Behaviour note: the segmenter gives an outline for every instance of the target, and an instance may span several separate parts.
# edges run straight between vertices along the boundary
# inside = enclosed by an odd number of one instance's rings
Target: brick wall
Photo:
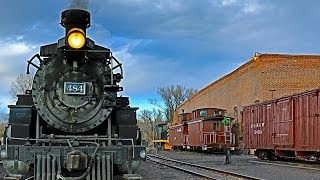
[[[320,88],[320,80],[318,80],[320,73],[320,56],[310,55],[292,55],[270,54],[262,54],[257,57],[252,59],[248,62],[229,74],[212,83],[200,91],[181,105],[178,108],[176,112],[180,114],[183,108],[187,113],[199,108],[214,107],[228,110],[228,115],[234,117],[239,124],[238,139],[239,145],[242,146],[241,135],[242,137],[242,130],[241,126],[242,120],[241,112],[244,106],[252,104],[258,101],[260,102],[274,98],[282,97],[282,96],[313,89]],[[238,108],[238,116],[234,116],[234,108]],[[176,115],[173,123],[177,123]]]
[[[313,89],[320,87],[320,81],[318,78],[320,74],[320,56],[303,56],[275,55],[262,55],[261,60],[263,64],[262,77],[262,89],[263,91],[261,99],[264,100],[272,98],[272,94],[269,90],[274,89],[273,95],[275,98],[295,93]]]

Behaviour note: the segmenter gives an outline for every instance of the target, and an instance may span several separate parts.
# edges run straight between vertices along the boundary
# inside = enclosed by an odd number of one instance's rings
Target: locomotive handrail
[[[115,68],[120,68],[120,74],[123,79],[123,72],[122,63],[119,62],[115,57],[111,55],[111,60],[110,58],[111,62],[111,85],[113,85],[113,70],[117,69]],[[117,65],[113,67],[113,59],[117,64]]]
[[[43,62],[43,61],[40,56],[39,54],[35,54],[28,62],[27,60],[28,64],[27,66],[27,70],[26,74],[30,74],[30,65],[31,65],[38,69],[41,69],[40,66],[37,65],[32,62],[35,58],[39,58],[38,59],[41,65]]]

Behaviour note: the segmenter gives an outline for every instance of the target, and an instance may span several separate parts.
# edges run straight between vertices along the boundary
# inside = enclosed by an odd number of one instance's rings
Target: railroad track
[[[169,158],[156,154],[148,154],[146,159],[172,168],[177,169],[202,178],[218,180],[219,179],[240,179],[257,180],[261,180],[261,178],[254,177],[236,173],[214,168],[186,162],[176,160]]]
[[[315,166],[314,164],[313,166],[308,164],[298,163],[285,162],[279,161],[273,161],[257,160],[253,160],[248,162],[251,162],[261,164],[277,166],[287,167],[294,168],[310,170],[320,171],[320,169],[319,165]]]

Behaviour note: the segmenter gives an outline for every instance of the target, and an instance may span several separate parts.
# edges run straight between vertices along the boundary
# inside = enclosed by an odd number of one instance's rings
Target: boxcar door
[[[292,108],[292,103],[293,101],[289,99],[285,99],[279,101],[274,104],[274,109],[273,130],[272,135],[273,141],[273,145],[275,146],[279,146],[283,147],[288,146],[292,146],[293,144],[293,129]]]
[[[296,148],[302,150],[314,150],[318,151],[320,146],[320,110],[320,98],[318,92],[313,92],[315,93],[305,94],[305,95],[294,98],[295,106],[295,114],[294,118],[296,124],[295,129],[296,137],[295,135]]]

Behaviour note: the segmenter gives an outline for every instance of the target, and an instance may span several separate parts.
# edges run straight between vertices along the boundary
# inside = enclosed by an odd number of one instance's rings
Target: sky
[[[130,97],[132,106],[148,109],[154,107],[148,103],[148,98],[158,98],[156,91],[158,87],[180,84],[189,88],[201,89],[247,62],[255,53],[320,54],[320,35],[319,14],[320,1],[276,0],[90,0],[12,0],[8,1],[0,1],[0,78],[1,82],[0,95],[0,112],[8,112],[7,104],[13,103],[9,93],[11,84],[19,74],[26,72],[26,63],[34,54],[39,53],[39,46],[54,43],[64,35],[64,28],[59,24],[62,11],[76,6],[87,9],[91,14],[91,26],[86,34],[98,44],[110,48],[115,56],[123,63],[124,73],[124,78],[121,84],[124,88],[122,95]]]

